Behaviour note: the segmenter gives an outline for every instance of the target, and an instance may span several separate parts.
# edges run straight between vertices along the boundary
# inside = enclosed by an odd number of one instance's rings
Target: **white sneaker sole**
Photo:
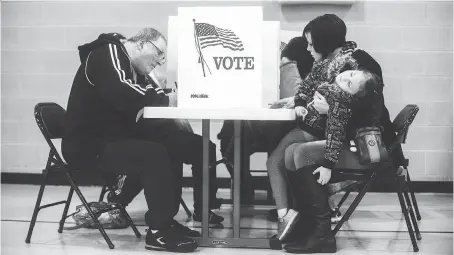
[[[156,246],[145,244],[145,249],[150,250],[162,251],[167,250],[166,248],[162,247]]]
[[[197,244],[196,243],[194,249],[190,249],[186,250],[179,248],[172,249],[168,249],[164,247],[160,246],[156,246],[147,244],[145,244],[145,249],[149,250],[160,251],[165,251],[181,253],[187,253],[192,252],[197,248]]]

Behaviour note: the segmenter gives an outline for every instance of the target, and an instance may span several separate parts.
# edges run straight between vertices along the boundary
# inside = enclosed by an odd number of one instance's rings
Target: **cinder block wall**
[[[305,4],[294,6],[281,6],[275,1],[253,2],[194,2],[190,1],[178,2],[170,1],[126,2],[10,1],[2,1],[1,6],[1,104],[2,172],[38,173],[44,166],[48,154],[47,146],[34,121],[33,108],[37,102],[54,101],[65,107],[73,76],[79,64],[77,46],[93,39],[101,32],[119,32],[129,36],[142,27],[154,26],[167,35],[167,17],[177,14],[177,6],[211,5],[263,5],[265,20],[280,20],[282,29],[300,31],[309,20],[322,13],[335,13],[346,21],[348,28],[348,38],[357,42],[360,47],[368,51],[382,66],[385,83],[386,103],[393,118],[405,104],[416,103],[421,109],[411,130],[404,150],[410,161],[413,180],[453,181],[453,102],[452,98],[453,70],[453,6],[452,2],[418,1],[410,2],[358,1],[350,5]],[[264,167],[264,155],[254,155],[251,164],[255,167]],[[212,138],[214,141],[220,126],[220,122],[212,124]],[[192,122],[196,132],[200,132],[201,126],[199,122]],[[218,176],[228,176],[227,172],[221,167]],[[189,168],[184,175],[190,174]]]

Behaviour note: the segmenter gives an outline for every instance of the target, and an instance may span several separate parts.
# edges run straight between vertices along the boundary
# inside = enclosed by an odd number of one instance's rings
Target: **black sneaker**
[[[182,235],[186,237],[201,237],[201,235],[198,231],[194,230],[191,229],[181,224],[175,220],[174,220],[172,224],[172,228],[173,227]]]
[[[196,242],[190,238],[182,236],[177,228],[171,227],[164,230],[160,230],[154,233],[149,229],[146,236],[146,241],[145,248],[149,250],[168,251],[172,252],[185,253],[194,251],[198,247]]]
[[[209,211],[209,224],[220,224],[224,219],[223,217],[216,214],[211,211]],[[193,216],[193,220],[198,222],[202,222],[202,213],[200,213],[196,211],[194,211]]]

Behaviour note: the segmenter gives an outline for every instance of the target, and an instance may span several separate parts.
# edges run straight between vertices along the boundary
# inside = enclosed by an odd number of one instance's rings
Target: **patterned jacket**
[[[324,115],[320,115],[312,105],[307,108],[308,113],[304,121],[304,123],[314,129],[318,129],[324,132],[326,142],[324,159],[317,163],[328,168],[333,168],[337,162],[340,154],[344,147],[344,142],[353,139],[355,132],[359,127],[370,126],[380,126],[379,119],[381,115],[381,111],[374,111],[373,104],[382,104],[382,102],[377,102],[373,101],[361,103],[361,111],[352,112],[352,103],[355,98],[355,96],[343,91],[338,85],[334,84],[335,77],[339,74],[347,70],[354,70],[358,69],[359,63],[350,53],[336,58],[329,64],[326,70],[326,77],[329,82],[325,82],[317,87],[317,91],[325,97],[329,106],[328,114]]]

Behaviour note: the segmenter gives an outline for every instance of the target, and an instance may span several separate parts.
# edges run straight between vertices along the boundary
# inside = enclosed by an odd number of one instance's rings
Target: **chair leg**
[[[344,195],[339,202],[337,206],[336,211],[339,211],[340,208],[345,201],[348,197],[351,192],[349,189]]]
[[[361,190],[345,213],[341,219],[339,223],[337,223],[333,231],[333,236],[334,234],[335,236],[342,226],[350,217],[370,187],[375,176],[374,172],[372,175]]]
[[[133,231],[138,239],[139,237],[140,239],[141,235],[136,226],[132,220],[130,216],[127,212],[125,208],[121,203],[117,202],[116,205],[117,203],[120,207],[121,212],[126,218]],[[117,194],[114,192],[111,193],[113,201],[119,201],[118,198]],[[109,190],[113,190],[113,188],[111,185],[107,185],[106,183],[105,187],[107,186]]]
[[[191,211],[189,210],[186,204],[183,199],[182,197],[180,200],[180,203],[183,207],[188,217],[191,217],[192,215]]]
[[[407,170],[407,179],[409,190],[411,197],[414,210],[415,208],[416,216],[417,220],[419,221],[421,220],[421,216],[420,214],[418,205],[416,199],[415,194],[412,188],[411,187],[412,183],[411,182],[410,176],[408,170],[409,169],[405,169]]]
[[[274,202],[274,199],[272,189],[270,184],[267,188],[266,193],[266,201],[271,204],[275,203]]]
[[[27,236],[25,241],[26,243],[30,243],[31,238],[33,231],[37,218],[37,216],[40,210],[40,206],[42,199],[42,198],[46,184],[49,172],[46,168],[44,171],[43,169],[43,179],[40,188],[35,206],[30,224]]]
[[[107,191],[107,185],[104,185],[102,188],[99,198],[98,202],[99,200],[99,202],[103,201],[105,195]]]
[[[407,191],[404,191],[404,196],[407,206],[408,209],[410,214],[410,217],[414,227],[417,240],[421,240],[422,239],[417,221],[415,215],[414,211],[413,210],[411,202],[410,197]]]
[[[71,186],[70,189],[70,190],[66,201],[64,210],[63,211],[62,217],[60,221],[58,232],[58,233],[62,233],[63,228],[67,217],[68,210],[70,205],[74,190]]]
[[[112,249],[115,247],[110,239],[106,233],[104,228],[103,227],[99,222],[97,218],[94,214],[87,202],[85,198],[78,187],[74,182],[69,172],[67,173],[66,173],[68,181],[69,181],[72,187],[73,188],[87,210],[90,216],[95,224],[107,243],[110,249]]]
[[[418,246],[417,245],[415,235],[413,229],[412,224],[408,215],[408,210],[404,200],[403,191],[404,184],[405,180],[404,179],[405,177],[400,175],[396,177],[397,183],[397,192],[402,212],[404,215],[405,220],[407,225],[408,232],[410,236],[414,252],[418,252],[419,250]]]

